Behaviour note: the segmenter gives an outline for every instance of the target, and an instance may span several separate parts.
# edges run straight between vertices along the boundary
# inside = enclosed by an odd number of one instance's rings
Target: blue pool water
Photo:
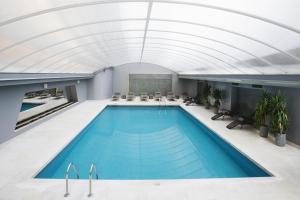
[[[240,177],[264,177],[269,175],[194,118],[180,107],[147,107],[109,106],[101,113],[57,156],[35,177],[38,178],[56,178],[61,179],[65,177],[65,172],[68,165],[71,161],[75,164],[79,173],[80,179],[87,179],[90,165],[93,163],[97,166],[97,170],[101,179],[186,179],[209,178]]]
[[[24,111],[28,110],[37,106],[38,106],[42,104],[32,103],[22,103],[21,110],[21,112]]]

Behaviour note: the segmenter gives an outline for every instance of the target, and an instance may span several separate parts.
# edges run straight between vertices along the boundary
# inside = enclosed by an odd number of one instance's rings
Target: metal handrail
[[[92,178],[93,172],[95,173],[96,177],[97,181],[98,180],[98,176],[96,168],[96,165],[92,164],[89,171],[89,192],[88,197],[92,196]]]
[[[165,114],[167,114],[167,96],[164,100],[165,106]]]
[[[76,175],[77,179],[79,179],[79,175],[77,170],[75,164],[71,162],[71,164],[70,162],[67,168],[65,177],[66,183],[66,192],[64,196],[65,197],[66,197],[70,194],[69,191],[69,182],[68,184],[69,178],[69,172],[72,166],[73,168],[73,169]]]
[[[161,112],[162,102],[162,98],[160,97],[158,101],[159,105],[159,116]]]
[[[159,107],[162,107],[162,109],[160,109],[159,110],[159,114],[162,112],[160,111],[164,108],[165,114],[167,113],[167,109],[165,108],[167,108],[167,104],[166,97],[165,98],[162,96],[159,101]]]

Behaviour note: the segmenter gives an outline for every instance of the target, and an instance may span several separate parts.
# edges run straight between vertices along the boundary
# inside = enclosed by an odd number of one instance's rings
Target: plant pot
[[[218,114],[219,110],[219,108],[214,106],[213,109],[214,114]]]
[[[268,126],[260,126],[260,136],[263,137],[267,138],[268,136],[268,130],[269,130]]]
[[[277,146],[282,146],[280,147],[285,146],[286,142],[286,134],[282,134],[278,133],[279,134],[276,134],[275,138],[275,142]]]

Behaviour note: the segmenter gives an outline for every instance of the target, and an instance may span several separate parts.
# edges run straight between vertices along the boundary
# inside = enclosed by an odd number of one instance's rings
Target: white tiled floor
[[[112,102],[108,100],[98,101],[86,101],[68,110],[11,140],[0,145],[0,199],[6,200],[31,199],[99,199],[139,199],[143,200],[152,199],[181,199],[210,199],[235,199],[239,200],[243,199],[264,199],[281,200],[286,199],[293,200],[300,199],[300,150],[292,146],[278,147],[274,145],[272,140],[259,137],[255,130],[249,128],[229,130],[224,127],[230,122],[226,120],[213,121],[209,119],[213,114],[211,110],[207,110],[199,106],[181,106],[215,132],[272,173],[276,177],[260,178],[209,179],[184,180],[112,181],[105,180],[93,181],[94,196],[88,198],[88,180],[70,181],[70,197],[63,198],[65,186],[64,180],[49,180],[33,179],[34,175],[41,169],[81,131],[107,104],[132,105],[162,105],[166,103],[151,102],[141,102],[137,98],[133,103],[124,101]],[[175,106],[181,102],[166,102]]]

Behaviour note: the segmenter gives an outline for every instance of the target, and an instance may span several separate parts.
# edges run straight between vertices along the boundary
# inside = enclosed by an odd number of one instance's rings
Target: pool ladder
[[[159,102],[159,106],[162,107],[163,105],[164,109],[166,115],[167,112],[167,102],[165,98],[164,100],[163,96]],[[161,111],[160,109],[159,113],[159,115]]]
[[[70,162],[67,168],[65,177],[66,185],[66,191],[64,197],[65,197],[69,196],[70,192],[69,194],[69,175],[70,169],[73,169],[76,175],[77,179],[79,179],[79,175],[77,170],[75,164],[71,162],[71,164]]]
[[[76,175],[76,178],[79,179],[79,175],[77,170],[75,164],[71,162],[68,166],[66,172],[65,178],[66,184],[66,191],[64,195],[64,197],[66,197],[70,195],[69,190],[69,175],[70,169],[73,169]],[[88,197],[91,197],[92,195],[92,182],[93,172],[95,173],[96,177],[97,181],[98,180],[98,176],[96,168],[96,165],[92,164],[89,171],[89,192]]]
[[[98,180],[98,176],[96,168],[97,167],[93,164],[92,164],[89,171],[89,192],[88,197],[92,196],[92,178],[93,172],[95,173],[96,177],[97,181]]]

